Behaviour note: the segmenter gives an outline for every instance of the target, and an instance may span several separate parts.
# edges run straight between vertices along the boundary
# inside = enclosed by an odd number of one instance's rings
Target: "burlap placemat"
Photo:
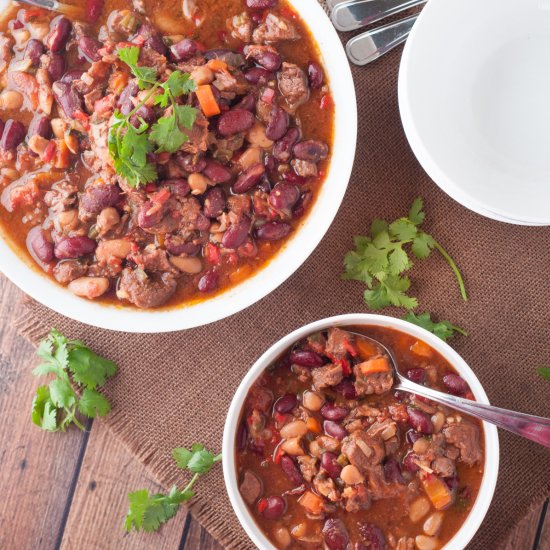
[[[250,365],[273,342],[303,324],[334,314],[368,311],[362,300],[362,285],[341,280],[343,255],[352,247],[352,237],[367,230],[373,217],[393,218],[405,214],[416,195],[426,198],[427,229],[448,249],[464,273],[471,300],[462,302],[452,273],[442,259],[436,256],[414,268],[412,292],[419,297],[421,308],[466,328],[470,336],[457,338],[451,343],[476,371],[492,402],[504,407],[547,416],[550,383],[540,380],[534,367],[550,360],[550,309],[548,305],[550,282],[546,269],[550,264],[550,229],[516,227],[491,221],[469,212],[442,193],[427,177],[409,149],[400,122],[397,103],[397,74],[401,51],[397,49],[372,66],[354,70],[359,109],[359,132],[357,158],[347,196],[330,231],[307,263],[277,290],[256,305],[228,319],[203,328],[165,335],[137,335],[109,332],[73,322],[32,301],[20,323],[22,331],[34,342],[54,326],[71,337],[83,339],[94,349],[119,363],[119,374],[106,388],[114,410],[104,421],[163,485],[182,484],[181,474],[170,457],[171,448],[199,441],[216,451],[220,449],[225,416],[233,394]],[[471,549],[501,548],[512,530],[531,507],[539,506],[550,493],[549,451],[523,439],[501,432],[501,467],[495,499]],[[227,548],[252,548],[232,511],[226,494],[220,467],[201,481],[197,496],[191,502],[191,512]],[[401,317],[402,311],[384,311]]]

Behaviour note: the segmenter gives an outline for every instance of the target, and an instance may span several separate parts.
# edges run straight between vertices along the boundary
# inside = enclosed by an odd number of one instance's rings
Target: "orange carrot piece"
[[[411,346],[410,350],[417,355],[423,357],[428,358],[432,356],[432,351],[430,347],[422,341],[418,340]]]
[[[308,431],[312,432],[313,433],[320,433],[321,431],[321,427],[319,422],[316,418],[312,417],[309,417],[306,422],[307,427]]]
[[[310,491],[306,491],[298,500],[298,503],[303,507],[310,513],[316,516],[321,514],[323,510],[323,506],[324,502],[322,498]]]
[[[452,494],[446,483],[438,477],[434,475],[428,475],[426,478],[422,479],[422,484],[427,495],[433,505],[438,511],[446,508],[452,503]]]
[[[359,355],[362,359],[366,360],[376,355],[379,351],[374,344],[371,343],[360,338],[356,338],[354,344],[357,350]]]
[[[361,363],[359,365],[360,370],[362,374],[366,375],[370,375],[370,374],[387,372],[391,370],[391,368],[387,358],[385,357],[377,357]]]
[[[209,68],[213,70],[215,72],[227,71],[228,67],[227,63],[219,59],[210,59],[207,64]]]
[[[203,113],[206,117],[210,117],[218,115],[221,113],[219,106],[217,103],[210,85],[206,84],[198,87],[196,91],[196,95]]]

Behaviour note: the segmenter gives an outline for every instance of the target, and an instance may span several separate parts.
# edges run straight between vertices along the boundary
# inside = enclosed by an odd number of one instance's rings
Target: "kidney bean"
[[[239,425],[237,429],[236,440],[238,450],[241,451],[245,449],[247,444],[248,436],[248,430],[245,421],[242,421]]]
[[[52,53],[48,56],[44,66],[49,73],[50,78],[53,82],[57,81],[61,79],[65,72],[66,66],[66,62],[64,56],[60,54],[52,54]]]
[[[427,414],[422,411],[415,409],[411,407],[407,407],[407,411],[409,416],[408,421],[409,425],[415,430],[420,433],[427,435],[433,434],[433,426],[430,418]]]
[[[314,140],[306,140],[296,144],[293,149],[294,156],[298,159],[313,162],[319,162],[319,160],[326,159],[328,155],[328,146],[322,142]]]
[[[426,376],[426,372],[425,369],[419,368],[413,368],[415,369],[410,369],[406,372],[406,376],[412,381],[419,384],[423,384],[425,380]]]
[[[275,76],[273,72],[270,72],[263,68],[258,67],[254,67],[248,70],[243,74],[247,82],[254,85],[265,85],[268,81],[274,80]]]
[[[358,526],[359,534],[368,545],[369,550],[385,550],[387,547],[385,537],[381,529],[377,526],[371,523],[359,523]]]
[[[197,55],[198,51],[198,47],[197,43],[193,39],[186,38],[170,46],[170,51],[172,60],[177,62],[182,61],[186,61]]]
[[[325,420],[323,423],[323,427],[326,434],[339,440],[343,440],[347,435],[347,430],[339,424],[331,420]]]
[[[254,112],[256,107],[256,98],[253,94],[249,94],[245,96],[244,96],[240,102],[235,106],[235,108],[240,109],[244,109],[248,111]]]
[[[340,519],[330,518],[325,521],[322,531],[326,547],[330,550],[347,550],[349,542],[349,537],[343,522]]]
[[[156,120],[156,116],[155,112],[152,107],[146,105],[142,105],[130,119],[130,123],[136,128],[140,128],[142,124],[142,120],[149,124],[153,124]]]
[[[237,194],[245,193],[251,189],[259,183],[261,179],[265,172],[265,166],[259,163],[252,166],[239,175],[233,187],[233,192]]]
[[[52,136],[52,128],[50,120],[46,115],[36,114],[31,121],[27,134],[27,139],[35,135],[38,135],[46,139],[50,139]]]
[[[421,434],[417,432],[412,429],[411,429],[407,431],[406,435],[406,439],[410,444],[414,444],[417,440],[423,437],[422,434]]]
[[[312,191],[307,191],[302,193],[299,200],[296,205],[292,212],[293,218],[298,218],[304,215],[307,207],[311,201],[312,197]]]
[[[225,183],[229,181],[232,177],[231,171],[220,163],[216,161],[208,159],[202,173],[211,180],[214,184]]]
[[[102,45],[99,41],[87,36],[82,36],[78,41],[78,46],[79,56],[87,61],[91,63],[96,62],[101,60],[101,56],[98,51],[101,49]]]
[[[0,118],[0,141],[3,134],[5,128],[5,124]]]
[[[269,196],[269,202],[276,210],[291,210],[298,201],[300,197],[300,192],[296,186],[287,182],[280,182],[274,187]]]
[[[144,45],[154,50],[161,55],[165,55],[167,50],[161,35],[152,24],[145,22],[140,25],[136,36],[142,37]]]
[[[325,363],[324,359],[318,354],[311,350],[292,350],[289,357],[291,363],[310,368],[322,367]]]
[[[258,504],[261,506],[261,513],[264,517],[268,519],[273,520],[280,518],[284,513],[286,509],[286,501],[280,496],[271,496],[260,500]]]
[[[218,130],[221,135],[225,137],[248,131],[253,125],[255,121],[254,115],[249,111],[242,109],[233,109],[226,112],[221,115],[218,122]]]
[[[65,48],[73,28],[72,24],[69,19],[64,16],[58,16],[51,21],[49,34],[46,36],[45,43],[52,53],[61,53]]]
[[[22,143],[25,138],[26,132],[26,128],[21,122],[9,119],[5,124],[0,141],[0,150],[7,151],[17,148],[18,145]]]
[[[40,56],[44,53],[45,49],[43,43],[39,40],[32,38],[27,43],[24,54],[24,59],[30,59],[34,67],[38,67],[40,63]]]
[[[197,255],[200,251],[201,247],[200,245],[192,242],[180,242],[180,240],[169,235],[166,237],[165,244],[167,251],[171,254],[175,256],[186,255],[193,256]]]
[[[299,186],[303,185],[307,182],[306,178],[297,174],[296,174],[294,170],[288,170],[283,173],[283,178],[287,181]]]
[[[161,221],[164,216],[164,209],[153,209],[154,205],[152,201],[146,201],[140,208],[138,214],[137,221],[140,228],[146,229],[150,228],[156,225]],[[151,208],[153,210],[151,213]]]
[[[102,12],[104,5],[104,0],[85,0],[85,6],[86,20],[91,23],[97,22]]]
[[[132,102],[132,98],[138,94],[139,90],[138,84],[134,81],[130,81],[126,86],[121,93],[118,101],[118,105],[121,109],[121,112],[126,115],[130,113],[134,106]]]
[[[455,395],[462,395],[466,393],[469,389],[468,385],[464,379],[458,375],[454,373],[447,373],[443,378],[443,382],[449,392]]]
[[[335,386],[334,385],[334,390],[342,395],[346,399],[350,400],[355,399],[357,395],[355,387],[353,382],[349,379],[345,379]]]
[[[277,0],[246,0],[246,4],[248,8],[255,9],[265,9],[274,7],[277,4]]]
[[[406,454],[402,461],[403,467],[406,471],[413,473],[419,471],[420,469],[416,462],[418,459],[417,455],[411,451]]]
[[[459,485],[458,477],[456,476],[452,476],[454,477],[448,477],[443,479],[451,491],[455,491],[458,489]]]
[[[294,409],[297,404],[297,398],[296,394],[287,394],[277,400],[274,405],[274,410],[279,413],[285,414],[290,412]]]
[[[199,291],[204,292],[209,292],[214,290],[218,287],[219,281],[219,277],[218,272],[214,269],[210,269],[202,276],[198,283],[198,287]]]
[[[54,258],[54,246],[52,242],[47,239],[46,233],[41,226],[35,226],[27,233],[26,243],[30,253],[43,263],[50,263]]]
[[[196,228],[200,231],[208,231],[210,228],[211,224],[211,220],[201,212],[197,213],[197,218],[195,222]]]
[[[337,461],[338,456],[334,453],[327,451],[322,454],[321,459],[321,465],[325,470],[331,478],[335,479],[339,477],[342,470],[342,468]]]
[[[59,241],[55,246],[54,252],[57,259],[75,259],[93,253],[97,246],[97,242],[89,237],[82,236],[78,237],[66,237]]]
[[[394,457],[389,457],[386,461],[383,466],[385,477],[387,481],[391,483],[395,483],[404,484],[405,480],[402,475],[399,465],[397,461]]]
[[[226,248],[235,249],[245,242],[250,230],[251,224],[251,219],[244,215],[237,223],[231,225],[224,233],[222,239],[222,245]]]
[[[282,62],[282,57],[276,52],[265,49],[267,50],[258,51],[258,52],[251,56],[259,65],[268,71],[273,72],[278,71],[281,66]]]
[[[204,213],[207,217],[212,218],[216,218],[222,214],[225,208],[226,204],[226,198],[223,189],[217,187],[213,187],[206,192],[204,203]]]
[[[269,194],[270,193],[272,189],[270,181],[267,175],[268,174],[264,174],[261,179],[259,184],[257,185],[257,189],[267,194]]]
[[[291,232],[292,228],[290,225],[284,222],[269,222],[257,228],[256,233],[257,237],[262,240],[272,241],[276,241],[284,238]]]
[[[273,141],[276,141],[282,138],[287,132],[289,121],[289,114],[276,104],[271,110],[265,132],[267,138]]]
[[[291,457],[287,455],[283,455],[280,460],[280,464],[281,468],[286,475],[289,479],[295,486],[299,486],[304,482],[303,477],[300,471]]]
[[[290,128],[282,138],[277,141],[274,145],[273,150],[273,155],[279,162],[286,163],[291,159],[293,147],[297,142],[300,136],[300,131],[296,128]]]
[[[82,110],[82,99],[69,83],[55,82],[52,87],[53,94],[56,101],[63,111],[67,118],[72,118],[75,113]]]
[[[63,83],[70,84],[76,80],[80,80],[85,72],[82,70],[77,69],[73,69],[64,73],[60,80],[59,81]]]
[[[106,184],[104,185],[97,185],[89,186],[80,197],[80,203],[83,209],[91,213],[98,213],[105,208],[116,205],[119,201],[121,192],[117,185]]]
[[[277,164],[274,157],[269,153],[265,155],[264,163],[266,170],[267,176],[270,182],[277,182],[279,179],[279,174],[277,170]]]
[[[340,421],[344,419],[349,413],[349,409],[345,407],[335,405],[331,403],[326,403],[320,410],[321,415],[327,420]]]
[[[178,152],[175,156],[177,162],[186,172],[191,173],[195,173],[202,172],[206,168],[207,164],[205,160],[202,156],[198,155],[187,154],[182,152]]]
[[[319,88],[323,85],[324,77],[323,71],[320,65],[317,62],[311,61],[308,63],[307,70],[308,78],[309,82],[309,86],[313,89]]]

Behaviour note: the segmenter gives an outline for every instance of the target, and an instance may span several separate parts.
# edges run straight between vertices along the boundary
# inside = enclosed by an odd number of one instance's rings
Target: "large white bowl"
[[[392,328],[422,340],[442,355],[467,382],[477,401],[481,403],[489,404],[486,393],[472,370],[454,350],[440,339],[426,330],[405,321],[386,316],[370,314],[347,314],[317,321],[298,329],[277,342],[262,355],[251,368],[237,389],[228,412],[224,428],[223,445],[223,469],[226,488],[232,505],[241,524],[250,538],[260,550],[276,550],[256,524],[240,494],[236,472],[236,456],[235,439],[243,404],[251,387],[267,367],[294,343],[312,333],[335,326],[374,326]],[[497,430],[495,426],[484,422],[485,456],[484,473],[479,493],[472,509],[463,525],[451,540],[445,545],[444,550],[462,550],[474,536],[485,516],[493,497],[497,479],[499,462],[499,443]]]
[[[449,195],[471,210],[497,220],[526,225],[550,225],[550,105],[550,73],[548,62],[550,47],[550,1],[543,0],[430,0],[422,12],[407,41],[402,58],[399,79],[399,103],[403,125],[412,149],[429,176]]]
[[[335,129],[331,163],[324,183],[309,215],[296,233],[269,264],[246,281],[219,295],[201,302],[169,310],[145,311],[117,306],[108,306],[78,298],[54,283],[9,246],[5,236],[0,234],[0,270],[25,292],[41,303],[60,313],[87,324],[114,330],[143,333],[164,332],[186,329],[214,322],[246,308],[269,294],[295,272],[313,251],[324,236],[332,222],[343,199],[349,180],[354,160],[357,132],[357,109],[354,85],[349,64],[339,38],[330,21],[316,0],[289,0],[309,27],[318,45],[331,88],[335,105]],[[8,0],[0,0],[0,10],[5,9]]]

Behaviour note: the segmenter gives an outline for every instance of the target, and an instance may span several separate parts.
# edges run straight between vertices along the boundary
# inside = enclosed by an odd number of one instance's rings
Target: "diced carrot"
[[[432,356],[432,351],[430,347],[422,341],[418,340],[411,346],[410,350],[417,355],[423,357],[428,358]]]
[[[324,502],[322,498],[310,491],[306,491],[298,500],[299,504],[306,509],[306,511],[316,516],[320,515],[322,513],[324,506],[323,507]]]
[[[370,375],[370,374],[387,372],[391,370],[391,368],[387,358],[385,357],[377,357],[379,358],[374,358],[359,364],[359,367],[362,374],[366,375]]]
[[[227,63],[219,59],[214,58],[214,59],[209,60],[207,64],[209,68],[215,72],[218,72],[227,71],[228,69]]]
[[[446,508],[452,503],[452,495],[451,491],[445,482],[438,477],[430,474],[421,480],[424,489],[429,499],[437,510],[441,510]]]
[[[67,145],[63,139],[56,139],[56,151],[53,164],[55,168],[60,169],[65,169],[69,168],[70,164],[70,153],[69,149]]]
[[[217,103],[210,85],[206,84],[198,87],[196,91],[196,95],[203,113],[206,117],[210,117],[218,115],[221,113],[219,106]]]
[[[310,416],[307,420],[306,424],[309,432],[316,433],[320,433],[321,431],[321,427],[319,421],[315,418]]]
[[[30,8],[23,10],[23,18],[25,22],[29,22],[31,20],[36,18],[40,18],[46,15],[48,13],[45,9],[37,7],[32,7],[34,8]]]
[[[355,342],[355,346],[357,350],[360,357],[366,360],[378,354],[379,352],[375,345],[361,338],[357,338]]]
[[[130,77],[126,71],[115,71],[112,75],[109,80],[109,85],[110,89],[114,91],[115,93],[120,94],[126,86]]]

